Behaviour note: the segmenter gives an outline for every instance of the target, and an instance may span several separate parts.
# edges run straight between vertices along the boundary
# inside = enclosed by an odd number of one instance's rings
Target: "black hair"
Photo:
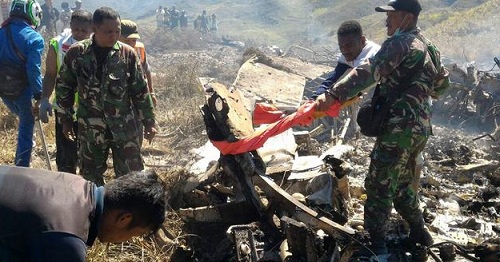
[[[101,7],[97,9],[96,9],[93,14],[93,23],[97,25],[100,25],[104,23],[104,20],[108,19],[109,20],[113,20],[120,19],[120,16],[118,12],[109,7]]]
[[[167,196],[165,184],[154,171],[135,171],[112,180],[105,185],[104,206],[105,210],[114,210],[112,209],[126,210],[132,213],[133,217],[130,228],[138,226],[143,227],[147,227],[151,229],[153,233],[157,231],[163,223],[165,219],[166,208],[167,204]]]
[[[88,11],[80,9],[73,12],[72,13],[71,18],[71,22],[76,21],[81,22],[92,23],[92,18],[93,14]]]
[[[355,20],[350,20],[343,22],[339,27],[337,31],[337,36],[351,36],[351,35],[360,37],[363,35],[362,28],[359,22]]]

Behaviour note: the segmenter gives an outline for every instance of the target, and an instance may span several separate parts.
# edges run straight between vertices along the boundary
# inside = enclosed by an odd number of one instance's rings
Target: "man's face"
[[[349,62],[354,60],[358,57],[365,45],[365,37],[363,36],[351,35],[347,35],[345,36],[338,36],[338,42],[339,48],[342,54],[346,59]]]
[[[131,213],[124,212],[118,211],[112,211],[109,213],[103,215],[99,224],[98,235],[99,240],[104,243],[119,243],[124,242],[129,240],[133,237],[143,236],[151,232],[151,228],[139,227],[141,226],[130,227],[130,223],[132,222],[132,217]]]
[[[103,23],[99,25],[95,24],[92,27],[94,34],[94,38],[96,42],[99,47],[113,47],[119,39],[121,32],[121,24],[118,18],[114,20],[110,19],[105,19]]]
[[[99,232],[98,236],[100,241],[104,243],[119,243],[127,241],[134,237],[137,237],[144,236],[152,231],[148,228],[137,227],[129,228],[122,228],[114,227],[112,228],[107,228],[111,230],[106,230],[102,232]]]
[[[387,36],[391,36],[395,33],[398,28],[402,31],[408,27],[410,22],[413,17],[413,15],[404,11],[388,11],[387,14],[386,24],[387,30]]]
[[[80,41],[89,38],[92,32],[92,27],[91,23],[79,21],[71,21],[70,26],[73,38],[78,41]]]

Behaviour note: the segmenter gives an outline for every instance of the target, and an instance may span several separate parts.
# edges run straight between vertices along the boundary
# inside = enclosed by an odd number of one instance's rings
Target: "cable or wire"
[[[487,71],[482,71],[478,70],[478,72],[489,72],[494,71],[492,70],[496,67],[494,66],[498,66],[500,70],[500,60],[496,57],[494,57],[494,61],[495,63],[491,69]]]
[[[482,72],[485,73],[493,71],[493,70],[495,67],[496,66],[497,66],[496,62],[491,69],[486,71],[478,70],[478,72]],[[499,67],[500,69],[500,66]]]
[[[356,243],[362,247],[360,248],[363,248],[369,251],[372,255],[372,257],[374,256],[376,260],[374,261],[380,261],[380,260],[376,254],[366,245],[359,240],[355,238],[355,235],[343,234],[349,237],[347,238],[350,238],[350,240]],[[352,255],[351,256],[352,258]]]

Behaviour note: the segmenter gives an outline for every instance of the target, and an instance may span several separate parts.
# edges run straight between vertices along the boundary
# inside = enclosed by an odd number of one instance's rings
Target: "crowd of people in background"
[[[185,9],[181,11],[177,10],[175,5],[170,8],[159,6],[156,12],[156,20],[158,28],[167,28],[171,29],[180,28],[187,28],[188,20]]]
[[[190,18],[185,10],[179,10],[174,4],[171,8],[160,6],[155,10],[155,16],[156,24],[158,29],[175,29],[179,28],[183,30],[187,29],[189,26],[189,19],[192,19],[192,28],[197,31],[202,33],[217,32],[219,28],[219,21],[217,16],[215,13],[209,14],[204,9],[199,15],[194,15]],[[41,5],[42,11],[41,21],[40,25],[37,29],[46,40],[56,36],[66,28],[68,28],[72,12],[82,9],[82,0],[76,0],[73,7],[70,6],[70,2],[65,1],[61,3],[60,8],[58,8],[53,4],[53,0],[45,0],[43,5]]]
[[[176,28],[185,29],[188,27],[188,17],[185,10],[179,11],[175,5],[170,8],[160,6],[156,9],[155,13],[157,28],[161,28],[176,29]],[[215,13],[209,16],[206,10],[203,10],[201,14],[196,17],[193,22],[193,26],[195,30],[203,33],[214,32],[218,31],[219,24]]]
[[[37,31],[42,32],[44,36],[50,38],[56,36],[60,33],[58,30],[57,22],[60,21],[62,25],[61,31],[68,28],[72,12],[82,9],[82,0],[76,0],[74,3],[74,7],[70,7],[69,2],[62,2],[61,5],[60,10],[54,6],[52,0],[45,0],[45,3],[41,6],[42,10],[42,16],[40,25],[37,29]]]

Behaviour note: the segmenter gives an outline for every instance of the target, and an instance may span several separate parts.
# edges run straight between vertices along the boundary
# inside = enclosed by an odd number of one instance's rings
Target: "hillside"
[[[385,15],[373,11],[375,6],[385,4],[385,0],[368,1],[364,0],[253,0],[249,1],[239,0],[188,0],[184,1],[168,1],[168,8],[176,4],[177,10],[186,10],[190,23],[203,9],[210,13],[217,13],[220,25],[219,34],[237,40],[264,45],[278,45],[284,48],[293,44],[314,45],[336,48],[335,30],[342,21],[349,19],[359,19],[364,27],[366,35],[377,42],[382,42],[385,37]],[[474,61],[491,66],[493,57],[500,54],[500,48],[497,44],[500,31],[496,25],[499,19],[500,7],[500,0],[421,0],[423,11],[420,18],[420,25],[426,35],[442,49],[443,56],[462,61]],[[159,0],[144,1],[132,0],[85,0],[83,6],[90,11],[100,6],[111,6],[121,13],[122,17],[137,20],[143,31],[155,31],[154,10],[161,5],[165,5],[165,1]],[[62,1],[58,0],[53,3],[58,7]]]
[[[500,55],[500,46],[497,44],[500,39],[500,30],[497,25],[500,17],[499,13],[500,9],[500,0],[491,0],[470,9],[465,9],[450,13],[447,17],[426,31],[428,37],[434,41],[438,46],[442,46],[443,53],[450,57],[459,57],[471,61],[485,62],[490,68],[493,63],[493,57]],[[434,17],[438,17],[441,15],[437,12],[426,15],[430,21]]]

